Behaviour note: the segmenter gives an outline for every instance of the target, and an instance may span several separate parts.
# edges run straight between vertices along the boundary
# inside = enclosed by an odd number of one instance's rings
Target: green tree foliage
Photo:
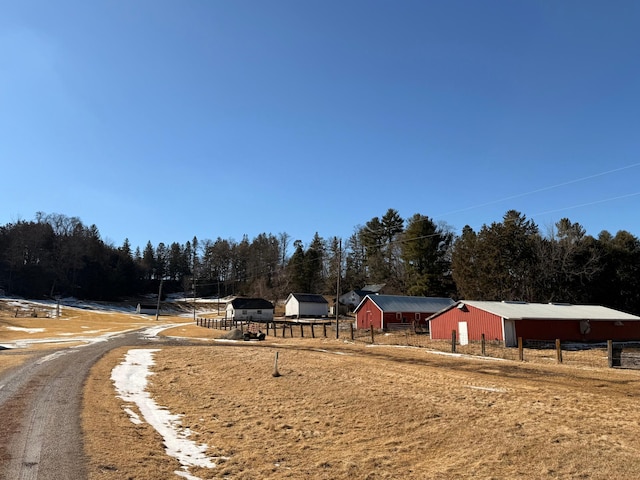
[[[556,223],[555,228],[545,238],[539,237],[537,257],[538,273],[537,297],[540,301],[549,302],[587,303],[592,298],[588,286],[601,269],[599,249],[594,238],[586,235],[584,228],[579,223],[573,223],[566,217]]]
[[[466,229],[462,236],[456,243],[453,252],[453,277],[461,294],[468,298],[483,300],[513,300],[536,301],[537,255],[538,227],[519,212],[510,209],[504,216],[502,222],[495,222],[488,226],[484,225],[478,234],[474,234],[470,229]],[[460,271],[455,269],[462,267]]]
[[[456,239],[446,225],[436,224],[427,216],[416,214],[404,222],[396,210],[390,209],[381,217],[374,217],[347,239],[342,253],[336,236],[327,242],[316,232],[306,249],[301,239],[294,242],[292,256],[288,251],[290,236],[284,232],[275,236],[264,232],[251,240],[246,236],[239,242],[229,239],[199,240],[195,237],[183,245],[176,242],[136,246],[134,254],[128,239],[119,248],[105,243],[96,225],[86,226],[76,217],[38,212],[34,221],[21,221],[0,226],[0,287],[8,293],[34,298],[68,295],[91,299],[111,299],[143,293],[156,293],[162,278],[163,292],[188,291],[196,280],[198,295],[244,295],[259,296],[273,300],[284,299],[291,292],[335,294],[338,271],[342,272],[341,291],[361,288],[369,283],[385,283],[392,294],[451,296],[479,300],[524,300],[538,302],[565,302],[603,305],[640,315],[640,240],[625,230],[612,235],[605,230],[595,239],[579,224],[563,218],[544,237],[533,222],[517,211],[508,210],[501,221],[482,226],[477,233],[467,225]]]
[[[389,209],[382,218],[375,217],[366,223],[360,230],[360,239],[365,250],[365,257],[366,275],[368,283],[386,283],[390,291],[402,292],[402,265],[400,261],[400,248],[398,240],[403,231],[404,220],[395,209]]]
[[[454,237],[453,233],[445,225],[436,225],[429,217],[416,214],[408,219],[401,244],[402,252],[402,259],[404,263],[406,275],[405,284],[405,290],[409,295],[424,296],[451,296],[456,292],[451,276],[450,251]]]
[[[619,232],[614,236],[605,231],[600,234],[598,243],[600,255],[599,268],[594,276],[593,281],[589,283],[595,303],[602,304],[631,313],[640,314],[640,240],[629,232],[624,230]]]
[[[344,291],[354,290],[362,288],[367,283],[366,264],[366,250],[361,239],[362,235],[362,229],[358,228],[347,240],[345,248],[345,270],[343,286]]]

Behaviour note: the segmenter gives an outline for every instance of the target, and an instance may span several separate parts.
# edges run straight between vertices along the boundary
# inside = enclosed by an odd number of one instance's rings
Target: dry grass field
[[[640,479],[640,412],[640,372],[605,368],[602,364],[602,351],[571,352],[571,364],[555,365],[555,351],[528,353],[526,362],[435,354],[430,349],[383,346],[326,338],[269,338],[263,342],[214,342],[226,332],[184,324],[162,334],[197,339],[200,345],[185,347],[163,347],[155,353],[148,390],[157,403],[182,416],[182,425],[191,429],[191,440],[207,444],[210,457],[221,457],[215,469],[190,468],[190,474],[197,478],[420,479],[479,478],[485,479],[536,478]],[[147,424],[132,424],[115,392],[111,376],[112,369],[122,361],[128,349],[114,350],[95,365],[85,388],[83,424],[91,479],[177,479],[178,461],[166,455],[161,436]],[[96,313],[95,326],[102,328],[128,328],[126,318]],[[0,339],[4,339],[6,322],[16,320],[0,317]],[[26,329],[51,319],[19,319],[30,322]],[[279,377],[273,377],[275,352],[279,357]],[[0,369],[11,355],[0,351]],[[145,321],[129,318],[130,327]],[[87,326],[86,320],[75,326]]]

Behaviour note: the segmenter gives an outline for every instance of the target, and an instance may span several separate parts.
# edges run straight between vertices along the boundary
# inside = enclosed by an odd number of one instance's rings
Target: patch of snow
[[[447,352],[436,350],[432,350],[422,347],[410,346],[398,345],[370,344],[366,346],[369,348],[379,347],[390,348],[410,349],[414,349],[428,353],[437,355],[448,356],[458,358],[462,358],[479,360],[500,361],[506,361],[505,359],[485,356],[472,355],[466,354]]]
[[[157,337],[160,332],[164,330],[169,329],[180,326],[184,326],[184,323],[174,323],[176,324],[171,324],[157,325],[147,328],[142,331],[142,335],[148,338]]]
[[[124,407],[124,410],[129,416],[131,422],[135,424],[142,424],[143,422],[140,418],[138,414],[129,408]]]
[[[180,415],[172,414],[165,408],[158,405],[146,390],[148,376],[153,375],[148,368],[153,365],[153,354],[159,349],[131,349],[127,353],[123,362],[112,370],[111,378],[118,393],[118,397],[127,402],[136,405],[142,416],[164,439],[166,453],[179,461],[182,466],[182,471],[176,471],[175,474],[191,480],[201,480],[189,474],[188,469],[191,465],[206,468],[215,468],[216,464],[210,457],[206,456],[207,444],[199,445],[189,439],[190,429],[181,428]]]
[[[469,386],[469,388],[477,390],[500,393],[506,393],[506,389],[493,387],[487,387],[473,386]]]
[[[67,354],[68,353],[72,352],[72,350],[62,350],[53,353],[42,358],[35,363],[39,365],[49,361],[50,361]]]
[[[6,329],[14,331],[19,331],[27,333],[38,333],[43,332],[46,330],[43,328],[25,328],[21,327],[7,326]]]

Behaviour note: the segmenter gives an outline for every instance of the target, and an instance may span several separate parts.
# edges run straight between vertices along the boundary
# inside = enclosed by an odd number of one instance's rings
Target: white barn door
[[[469,343],[468,334],[468,327],[467,322],[458,322],[458,328],[459,344],[462,345],[466,345]]]
[[[504,336],[505,346],[508,347],[513,347],[517,346],[517,342],[515,324],[513,320],[503,319]]]

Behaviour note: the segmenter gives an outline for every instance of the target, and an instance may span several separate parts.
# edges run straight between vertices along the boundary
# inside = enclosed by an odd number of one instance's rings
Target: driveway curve
[[[49,480],[70,479],[79,480],[87,478],[87,463],[84,453],[81,423],[81,414],[83,386],[91,368],[103,355],[114,348],[164,343],[159,337],[151,339],[139,331],[116,336],[81,347],[63,349],[42,355],[0,376],[0,478],[20,480]]]

